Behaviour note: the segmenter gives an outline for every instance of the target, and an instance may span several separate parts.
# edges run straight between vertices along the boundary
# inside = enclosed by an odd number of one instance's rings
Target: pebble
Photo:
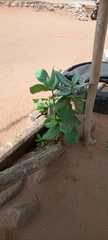
[[[60,3],[58,4],[60,5],[58,5],[60,9],[63,9],[64,8],[64,4]]]

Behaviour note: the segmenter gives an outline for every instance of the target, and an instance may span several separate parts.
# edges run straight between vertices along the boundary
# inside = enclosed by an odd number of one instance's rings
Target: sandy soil
[[[14,199],[0,210],[0,225],[3,226],[9,223],[9,219],[5,219],[9,207],[24,202],[36,200],[38,205],[36,213],[28,223],[20,229],[13,230],[15,240],[82,240],[108,240],[108,174],[108,151],[105,147],[106,141],[108,137],[108,116],[93,113],[93,121],[96,125],[96,130],[92,133],[92,137],[98,141],[95,145],[85,148],[80,142],[74,146],[66,144],[66,152],[60,158],[56,160],[48,167],[30,176],[26,182],[24,190]],[[35,72],[36,68],[40,67],[44,68],[50,73],[53,66],[57,70],[61,69],[64,70],[74,64],[87,61],[91,61],[93,44],[95,29],[95,21],[82,22],[70,17],[68,12],[59,12],[54,13],[46,12],[37,12],[31,9],[22,9],[2,7],[0,9],[0,73],[1,77],[0,82],[0,147],[13,138],[26,126],[31,122],[27,115],[36,109],[32,101],[32,97],[29,91],[29,87],[36,83]],[[49,172],[52,169],[57,169],[56,173],[39,185],[36,180],[37,176],[42,172]],[[105,48],[108,48],[108,36],[106,36]]]

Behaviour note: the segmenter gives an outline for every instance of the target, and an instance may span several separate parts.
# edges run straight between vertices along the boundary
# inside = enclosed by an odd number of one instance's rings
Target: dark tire
[[[91,62],[87,62],[85,63],[81,63],[73,66],[67,69],[63,72],[63,75],[69,80],[71,80],[74,75],[78,73],[79,73],[81,81],[81,83],[79,79],[79,84],[86,83],[84,82],[89,82],[90,78],[91,64]],[[108,92],[98,91],[97,91],[95,100],[94,105],[93,112],[96,112],[102,114],[108,114]],[[108,84],[108,62],[102,62],[102,65],[100,75],[100,82],[102,82]]]

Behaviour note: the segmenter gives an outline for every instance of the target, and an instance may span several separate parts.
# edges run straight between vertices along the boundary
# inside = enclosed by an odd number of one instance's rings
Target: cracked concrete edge
[[[44,116],[42,115],[34,121],[31,125],[26,127],[23,131],[18,134],[13,140],[8,142],[7,144],[0,148],[0,171],[1,171],[8,167],[13,163],[23,156],[23,154],[30,150],[30,148],[34,145],[36,137],[36,133],[37,133],[42,130],[42,129],[44,126]]]

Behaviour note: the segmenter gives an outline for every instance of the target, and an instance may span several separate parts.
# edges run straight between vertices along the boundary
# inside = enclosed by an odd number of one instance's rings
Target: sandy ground
[[[36,68],[40,67],[46,69],[50,75],[53,65],[56,70],[62,69],[63,70],[77,63],[91,60],[95,26],[95,22],[90,21],[86,22],[82,22],[75,19],[70,18],[69,13],[63,11],[54,13],[48,12],[37,12],[31,9],[19,9],[4,7],[0,6],[0,76],[1,74],[0,81],[0,147],[10,140],[26,126],[30,123],[28,114],[35,110],[35,106],[32,101],[33,96],[29,93],[29,87],[36,83],[35,72]]]
[[[38,205],[36,213],[28,223],[20,229],[13,230],[15,240],[94,240],[108,240],[108,151],[105,147],[106,141],[108,137],[108,116],[93,113],[93,121],[96,125],[96,129],[91,135],[98,141],[95,145],[85,148],[80,142],[74,146],[66,144],[66,152],[60,158],[56,160],[48,167],[30,176],[26,182],[25,188],[18,196],[3,207],[0,214],[0,226],[6,225],[6,213],[9,207],[24,202],[36,200]],[[30,122],[28,114],[36,109],[32,101],[32,96],[29,91],[29,87],[36,83],[35,72],[36,68],[41,67],[45,69],[50,73],[53,66],[57,70],[61,69],[64,70],[74,64],[87,61],[91,61],[96,21],[81,22],[69,17],[69,12],[37,12],[31,9],[22,9],[2,7],[0,9],[0,147],[15,137],[17,133],[27,126]],[[51,169],[57,169],[57,173],[39,185],[36,180],[39,172],[47,172]],[[108,48],[108,36],[106,36],[105,48]]]

